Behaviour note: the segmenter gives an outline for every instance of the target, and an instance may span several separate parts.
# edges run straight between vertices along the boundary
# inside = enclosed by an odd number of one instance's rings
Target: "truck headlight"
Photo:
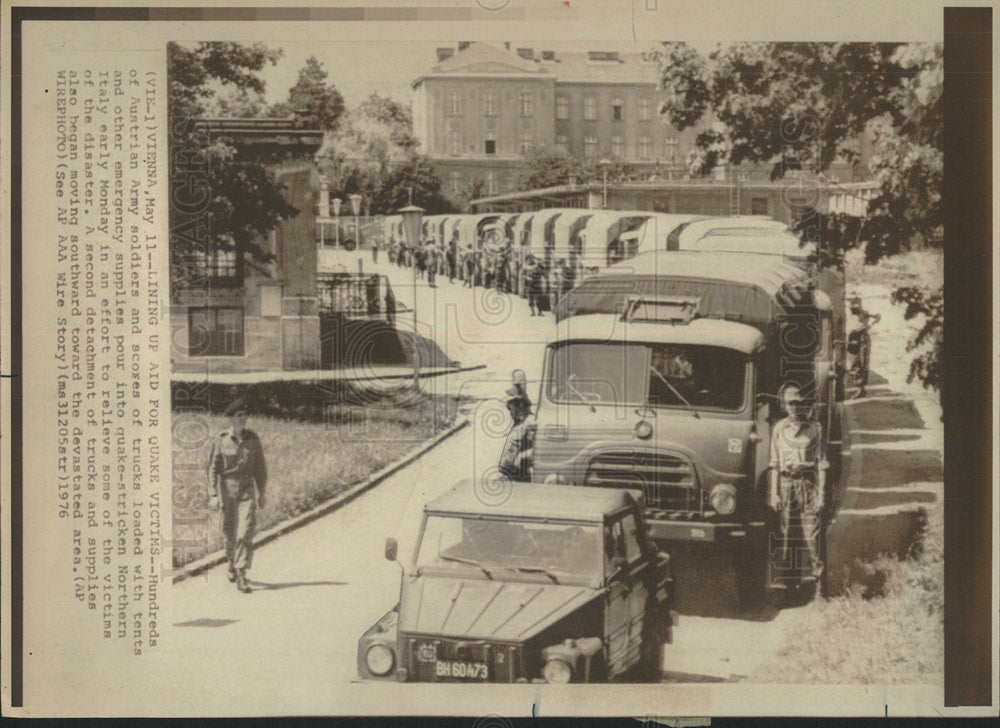
[[[572,677],[572,670],[568,664],[560,659],[553,658],[547,661],[543,669],[543,676],[548,683],[562,684],[569,683]]]
[[[736,490],[734,486],[730,484],[719,484],[714,487],[711,492],[710,498],[713,509],[720,515],[730,515],[735,511],[736,505]]]
[[[383,676],[389,673],[394,666],[395,658],[393,651],[387,646],[383,644],[374,644],[366,651],[366,664],[370,672],[374,675],[379,676]]]
[[[566,482],[561,473],[557,472],[553,472],[546,476],[543,482],[546,484],[565,484]]]

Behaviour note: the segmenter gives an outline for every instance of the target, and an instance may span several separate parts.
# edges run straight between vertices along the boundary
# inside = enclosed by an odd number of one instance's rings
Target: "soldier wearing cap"
[[[267,469],[260,438],[246,426],[247,401],[241,397],[230,404],[224,412],[230,419],[231,426],[217,435],[213,441],[207,469],[207,476],[210,506],[213,510],[222,512],[222,527],[226,543],[226,553],[229,565],[228,577],[243,594],[251,591],[245,574],[251,565],[256,508],[265,506],[265,490],[267,482]]]
[[[825,501],[825,477],[828,464],[826,459],[822,426],[812,417],[812,403],[804,397],[798,385],[790,384],[784,388],[783,400],[788,416],[775,424],[771,433],[769,487],[769,506],[780,514],[782,567],[791,568],[798,566],[789,562],[791,547],[791,530],[797,525],[801,527],[802,537],[810,557],[811,573],[805,578],[814,580],[816,587],[820,589],[824,568],[821,547],[822,513]],[[793,586],[799,581],[793,577]]]
[[[515,480],[524,481],[529,479],[532,453],[531,430],[526,421],[531,412],[531,402],[526,390],[526,377],[523,370],[518,369],[513,372],[511,387],[506,390],[503,400],[510,414],[513,423],[506,440],[500,459],[499,470],[505,476]]]

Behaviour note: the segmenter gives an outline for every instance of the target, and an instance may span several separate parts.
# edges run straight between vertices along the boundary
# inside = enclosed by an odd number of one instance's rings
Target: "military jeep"
[[[671,582],[667,555],[657,551],[647,533],[641,492],[622,489],[574,489],[551,485],[507,483],[502,497],[483,498],[476,482],[464,481],[426,506],[414,559],[403,564],[400,602],[360,637],[357,659],[361,679],[436,682],[600,682],[625,678],[660,680],[663,645],[671,640]],[[388,539],[385,557],[396,561],[397,542]]]

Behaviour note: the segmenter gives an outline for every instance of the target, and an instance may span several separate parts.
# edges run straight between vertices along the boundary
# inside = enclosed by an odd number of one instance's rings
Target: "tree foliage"
[[[441,190],[441,182],[428,158],[417,153],[418,143],[412,132],[412,117],[408,108],[390,98],[375,93],[345,115],[335,131],[327,135],[327,141],[320,153],[320,169],[328,181],[332,197],[361,193],[368,202],[371,214],[391,214],[409,202],[411,187],[413,204],[423,207],[429,215],[453,211],[453,207]]]
[[[707,174],[719,164],[770,163],[774,180],[792,169],[808,170],[822,180],[834,161],[860,162],[861,144],[868,144],[867,173],[879,186],[862,219],[813,211],[799,223],[804,238],[821,240],[833,259],[846,248],[863,245],[866,263],[909,249],[913,243],[939,245],[943,237],[941,194],[943,175],[941,90],[943,79],[943,57],[941,44],[857,43],[747,43],[719,47],[706,57],[682,43],[667,43],[659,50],[662,87],[667,96],[660,113],[679,130],[702,124],[690,166],[692,173]],[[930,325],[913,345],[931,344],[931,350],[913,372],[927,385],[936,387],[940,328]],[[922,301],[939,300],[940,292],[924,291]]]
[[[299,212],[281,196],[281,187],[267,169],[251,160],[241,158],[234,147],[221,137],[213,138],[199,118],[219,111],[218,87],[231,98],[255,99],[266,87],[257,73],[267,65],[276,63],[282,53],[258,43],[247,45],[225,42],[202,42],[190,48],[171,41],[168,45],[168,111],[170,123],[169,173],[172,196],[169,210],[172,265],[176,265],[195,252],[204,253],[217,249],[237,249],[259,261],[267,261],[271,256],[258,242],[280,223]],[[183,279],[183,272],[175,269],[174,280]]]
[[[307,126],[328,131],[335,130],[345,110],[343,97],[333,83],[327,83],[328,73],[323,66],[314,56],[310,56],[300,70],[296,84],[290,89],[287,102],[273,106],[270,113],[275,116],[286,116],[292,113],[297,114]]]
[[[536,148],[523,157],[516,183],[516,188],[522,191],[564,185],[574,181],[579,184],[603,181],[606,166],[608,182],[615,182],[630,179],[636,174],[634,168],[626,162],[617,158],[609,158],[606,165],[602,166],[599,160],[590,160],[583,162],[563,152]]]

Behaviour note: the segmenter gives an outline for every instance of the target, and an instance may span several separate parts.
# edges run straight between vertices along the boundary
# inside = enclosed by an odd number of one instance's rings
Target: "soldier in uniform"
[[[822,516],[825,500],[825,478],[827,466],[822,428],[812,415],[812,404],[802,394],[798,386],[790,384],[784,388],[783,399],[788,416],[775,424],[771,436],[769,471],[769,506],[780,515],[782,567],[791,568],[798,566],[788,562],[793,545],[791,541],[792,529],[800,525],[802,538],[810,556],[811,573],[806,578],[814,581],[816,589],[820,589],[824,568],[821,547]],[[798,586],[798,578],[791,585]]]
[[[210,508],[222,513],[222,527],[225,538],[229,580],[243,593],[251,592],[245,573],[251,567],[256,507],[264,508],[267,477],[266,464],[260,439],[252,430],[246,428],[246,399],[240,398],[230,404],[225,413],[230,419],[231,426],[217,435],[213,441],[207,471]]]
[[[503,399],[512,420],[512,426],[509,432],[500,458],[499,469],[503,475],[513,480],[526,481],[530,479],[530,468],[532,456],[532,442],[530,442],[530,431],[526,421],[531,412],[531,401],[526,392],[526,377],[523,370],[518,369],[513,372],[512,387],[508,388]]]

